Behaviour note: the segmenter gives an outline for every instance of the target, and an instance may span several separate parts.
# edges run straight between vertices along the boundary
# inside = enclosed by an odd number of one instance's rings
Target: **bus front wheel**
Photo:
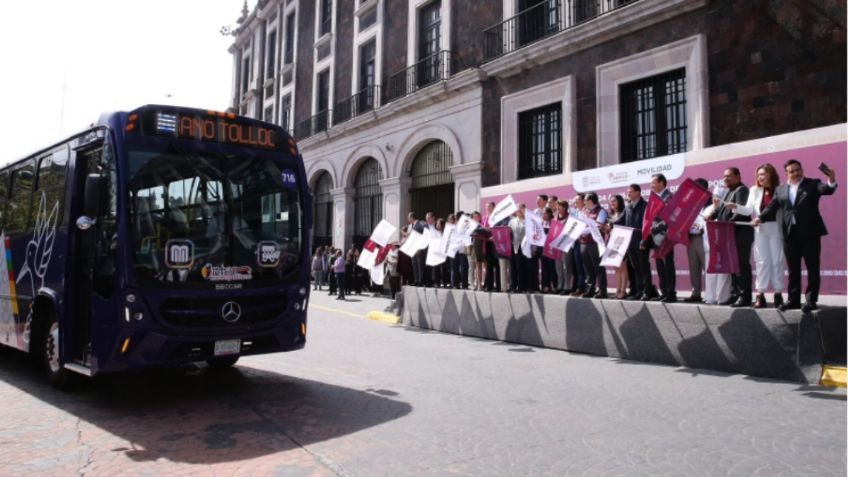
[[[224,369],[229,368],[235,365],[239,358],[239,355],[229,355],[231,356],[220,357],[206,360],[207,363],[210,369]]]
[[[68,388],[72,383],[72,373],[63,367],[60,361],[59,346],[59,325],[55,316],[52,316],[46,328],[43,340],[43,352],[44,364],[48,380],[53,386],[62,389]]]

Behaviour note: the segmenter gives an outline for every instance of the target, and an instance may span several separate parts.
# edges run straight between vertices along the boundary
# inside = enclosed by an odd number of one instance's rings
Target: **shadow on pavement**
[[[175,462],[207,464],[238,461],[285,451],[348,435],[407,415],[413,409],[408,403],[387,397],[396,397],[398,393],[384,389],[357,390],[242,366],[216,371],[206,367],[190,366],[105,376],[83,381],[73,390],[64,392],[53,389],[45,380],[40,369],[20,353],[4,350],[0,354],[0,381],[70,414],[91,425],[81,427],[101,441],[121,443],[111,449],[139,462],[165,459]],[[47,437],[55,424],[46,420],[38,424]]]

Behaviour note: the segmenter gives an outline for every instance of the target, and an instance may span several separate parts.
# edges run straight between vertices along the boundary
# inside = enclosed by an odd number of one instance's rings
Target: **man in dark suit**
[[[821,237],[828,233],[819,210],[819,202],[822,195],[833,195],[837,185],[834,170],[826,167],[822,168],[828,179],[826,184],[820,180],[805,178],[802,166],[798,160],[790,159],[784,166],[789,181],[777,187],[774,197],[753,223],[758,226],[760,221],[775,218],[782,226],[784,237],[784,251],[789,271],[788,301],[780,307],[781,311],[800,308],[801,274],[801,259],[803,258],[808,274],[808,283],[806,293],[806,303],[802,310],[808,312],[816,309],[820,285],[820,269]]]
[[[412,258],[413,272],[413,285],[420,287],[425,285],[425,265],[427,249],[419,250]],[[418,220],[415,212],[408,212],[408,224],[411,229],[423,235],[426,224],[422,221]]]
[[[647,202],[642,198],[640,185],[635,183],[628,186],[627,195],[629,202],[625,209],[625,225],[634,229],[626,257],[633,269],[631,289],[627,298],[633,300],[649,300],[657,295],[652,283],[649,255],[649,250],[643,250],[638,246],[642,240],[642,226]]]
[[[752,281],[751,252],[754,240],[754,232],[753,227],[744,225],[735,227],[735,235],[736,247],[739,264],[739,273],[731,275],[731,296],[729,300],[720,304],[735,307],[752,307]],[[711,218],[725,222],[750,222],[751,216],[737,214],[734,208],[729,207],[724,204],[746,204],[748,200],[749,190],[747,186],[742,183],[739,169],[735,167],[726,168],[723,175],[725,185],[728,190],[721,199],[714,198],[714,211]]]
[[[674,251],[673,247],[664,258],[655,258],[655,264],[659,280],[661,295],[652,299],[667,303],[674,303],[677,301],[676,294],[676,273],[674,259]],[[640,248],[643,250],[648,250],[652,248],[658,248],[665,239],[665,230],[657,225],[664,225],[655,217],[651,230],[651,236],[643,238]],[[673,194],[668,190],[666,177],[662,174],[653,174],[650,185],[652,193],[656,194],[666,205]]]

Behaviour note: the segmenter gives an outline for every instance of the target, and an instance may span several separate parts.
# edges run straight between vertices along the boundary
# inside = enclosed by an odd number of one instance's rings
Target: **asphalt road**
[[[643,364],[443,334],[367,320],[365,313],[385,307],[386,299],[354,297],[344,303],[315,292],[311,298],[308,343],[304,351],[242,359],[234,369],[218,374],[200,366],[115,376],[88,382],[72,393],[51,390],[35,368],[14,352],[0,351],[0,475],[218,475],[341,476],[712,475],[846,475],[846,391],[680,368]]]

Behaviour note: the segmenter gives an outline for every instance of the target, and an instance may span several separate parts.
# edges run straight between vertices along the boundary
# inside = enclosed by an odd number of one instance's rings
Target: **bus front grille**
[[[285,295],[279,294],[267,295],[249,296],[234,298],[169,298],[163,301],[160,307],[160,312],[163,319],[171,325],[183,327],[216,327],[246,325],[260,323],[276,319],[285,312],[288,300]],[[237,319],[233,320],[234,316],[231,312],[227,314],[229,321],[225,319],[224,306],[231,301],[237,303],[241,311]]]

